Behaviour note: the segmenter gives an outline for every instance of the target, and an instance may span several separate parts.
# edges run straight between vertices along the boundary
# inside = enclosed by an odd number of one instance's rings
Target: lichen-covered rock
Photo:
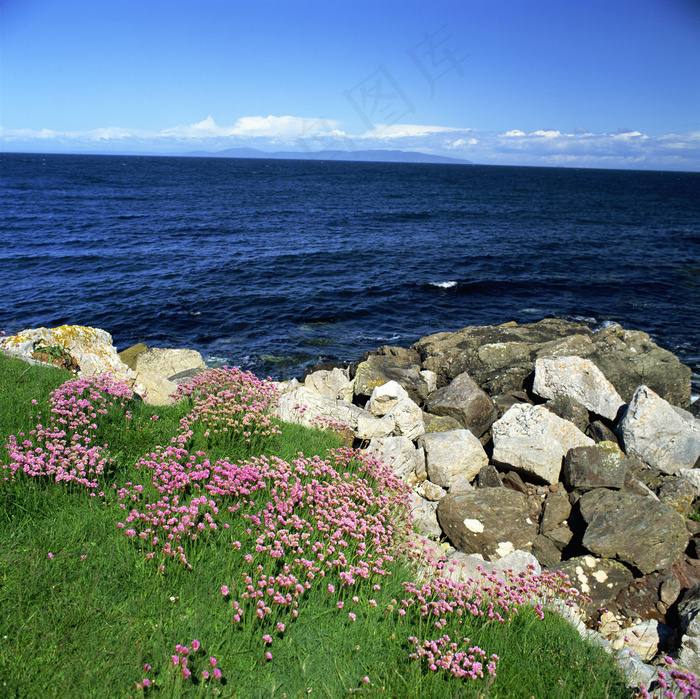
[[[594,611],[607,606],[616,598],[620,591],[628,585],[634,578],[633,574],[627,566],[615,560],[598,558],[591,555],[585,555],[562,562],[557,568],[568,575],[575,586],[584,594],[592,599],[589,610]]]
[[[658,496],[660,501],[670,506],[683,516],[686,517],[692,513],[695,496],[694,488],[688,480],[681,477],[670,477],[665,478],[658,492]]]
[[[686,548],[690,535],[686,528],[684,518],[667,505],[647,497],[601,488],[584,493],[578,502],[581,514],[587,525],[582,544],[595,555],[605,558],[615,558],[635,567],[643,574],[668,569]]]
[[[563,479],[567,489],[585,491],[601,487],[606,488],[620,489],[624,486],[626,470],[626,458],[615,442],[603,442],[587,447],[576,447],[569,450],[564,460]]]
[[[571,513],[571,506],[568,496],[564,493],[559,492],[555,493],[550,492],[546,497],[543,507],[543,514],[540,523],[540,533],[545,534],[557,528],[567,520]]]
[[[424,412],[423,415],[423,419],[426,433],[432,433],[454,431],[454,430],[463,429],[463,427],[460,422],[448,416],[438,416]]]
[[[515,550],[530,551],[537,534],[537,525],[530,519],[527,501],[523,494],[504,488],[487,488],[464,493],[449,493],[439,501],[437,512],[438,520],[445,534],[459,551],[466,553],[478,553],[490,560],[496,560]]]
[[[412,356],[393,356],[371,355],[357,366],[354,379],[354,394],[361,400],[370,398],[374,389],[393,380],[405,388],[409,396],[415,401],[420,403],[427,394],[427,388],[426,379],[420,375],[421,366],[415,363]]]
[[[620,432],[626,453],[637,457],[650,466],[664,473],[674,474],[681,468],[693,468],[700,458],[700,422],[687,412],[674,407],[645,385],[641,385],[636,391],[620,424]]]
[[[73,325],[64,325],[53,329],[42,327],[23,331],[3,339],[1,346],[21,357],[30,358],[35,350],[40,347],[60,347],[67,351],[78,362],[80,374],[86,376],[101,374],[112,374],[118,379],[133,379],[134,375],[128,367],[119,357],[113,344],[111,335],[102,329]]]
[[[538,478],[549,484],[558,483],[564,457],[570,448],[581,446],[593,446],[593,441],[587,437],[571,423],[552,414],[544,406],[532,406],[528,404],[518,404],[511,407],[502,418],[493,424],[492,429],[494,448],[492,459],[494,463],[503,465]]]
[[[563,357],[541,357],[535,361],[535,378],[533,388],[534,393],[544,398],[552,399],[565,396],[575,400],[589,410],[610,420],[614,420],[624,403],[614,387],[592,361],[574,356]]]
[[[489,428],[497,417],[496,409],[488,395],[472,380],[466,372],[454,378],[450,385],[434,392],[428,399],[426,406],[426,411],[438,415],[446,415],[459,421],[461,425],[472,432],[477,438],[482,436]]]
[[[460,478],[472,481],[483,467],[488,464],[488,458],[480,442],[472,433],[465,429],[448,432],[424,434],[418,439],[418,445],[424,449],[426,457],[426,467],[429,480],[444,488],[450,488],[453,483]]]

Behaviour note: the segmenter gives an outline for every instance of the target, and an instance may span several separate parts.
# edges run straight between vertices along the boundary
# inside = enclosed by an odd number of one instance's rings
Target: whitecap
[[[445,289],[450,288],[457,286],[458,282],[454,280],[449,281],[439,282],[429,282],[429,285]]]

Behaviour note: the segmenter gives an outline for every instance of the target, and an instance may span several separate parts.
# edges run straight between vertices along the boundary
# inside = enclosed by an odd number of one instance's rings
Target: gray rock
[[[658,491],[658,496],[660,501],[670,506],[685,518],[693,512],[693,503],[695,499],[694,489],[688,480],[681,477],[669,477],[664,479],[662,484]]]
[[[437,390],[429,397],[426,406],[426,411],[438,415],[447,415],[459,421],[463,427],[470,430],[477,438],[482,436],[489,428],[496,418],[496,410],[490,398],[471,378],[467,373],[462,373],[453,379],[449,386]]]
[[[556,529],[567,520],[571,513],[571,505],[566,493],[547,493],[543,508],[543,514],[540,523],[540,533],[545,534]]]
[[[620,450],[616,443],[608,442],[603,442],[587,447],[577,447],[570,449],[565,458],[563,470],[563,481],[568,489],[573,490],[585,491],[600,487],[607,488],[620,489],[624,486],[626,473],[625,456]]]
[[[426,433],[430,433],[445,432],[463,429],[462,423],[448,416],[438,416],[424,412],[423,415],[423,419]]]
[[[647,620],[616,632],[610,638],[613,648],[617,647],[615,641],[619,639],[628,648],[635,650],[645,662],[651,661],[659,652],[670,648],[674,638],[674,630],[662,622],[654,620]]]
[[[556,569],[560,563],[562,555],[561,551],[549,537],[538,534],[533,542],[532,553],[543,567],[549,569]]]
[[[481,469],[477,475],[477,485],[479,488],[494,487],[503,487],[499,474],[493,465],[487,464]]]
[[[558,550],[563,551],[570,543],[573,537],[573,533],[567,524],[565,523],[550,531],[547,531],[544,535],[556,546]]]
[[[595,555],[606,558],[615,558],[635,567],[644,574],[669,568],[687,546],[690,536],[685,526],[684,518],[669,506],[646,497],[601,488],[584,493],[579,500],[581,514],[587,525],[582,544]]]
[[[406,389],[409,396],[420,401],[421,399],[413,384],[417,381],[422,385],[426,383],[420,375],[420,365],[415,363],[412,356],[404,356],[400,357],[394,356],[371,355],[357,366],[354,379],[354,395],[361,399],[369,399],[374,389],[392,380],[396,381]]]
[[[471,555],[460,552],[455,552],[449,556],[441,577],[448,577],[457,582],[466,582],[470,579],[477,581],[488,575],[492,576],[506,584],[516,581],[519,574],[531,570],[535,575],[539,575],[542,569],[538,560],[529,552],[516,550],[494,561],[486,561],[479,555]]]
[[[664,473],[675,474],[680,468],[693,468],[700,457],[700,423],[686,412],[677,410],[647,386],[642,385],[635,392],[628,409],[620,424],[620,432],[626,453],[636,456],[645,463]]]
[[[438,520],[445,534],[459,551],[466,553],[478,553],[491,560],[501,558],[511,551],[518,550],[530,551],[537,533],[537,525],[530,519],[526,498],[521,494],[505,488],[489,488],[465,493],[449,493],[439,501],[437,513]]]
[[[695,469],[691,468],[689,469],[680,469],[677,473],[678,476],[685,479],[693,489],[694,493],[696,497],[700,496],[700,469]]]
[[[423,498],[435,502],[439,500],[446,495],[447,491],[444,489],[428,480],[426,480],[419,485],[420,486],[416,489],[416,493]]]
[[[424,434],[418,439],[418,445],[424,449],[426,456],[426,467],[429,480],[442,487],[449,488],[459,477],[471,481],[488,462],[488,458],[478,439],[466,429],[449,432]]]
[[[574,424],[581,432],[586,433],[589,428],[589,414],[587,409],[573,398],[562,395],[547,401],[545,407],[554,414]]]
[[[544,398],[568,397],[576,401],[592,412],[611,420],[615,419],[619,410],[625,404],[612,384],[608,381],[598,367],[590,360],[574,356],[561,356],[559,357],[539,357],[535,363],[535,376],[533,391],[538,395]]]
[[[424,368],[437,372],[439,385],[445,386],[456,376],[465,371],[490,395],[498,395],[521,389],[533,370],[537,357],[576,356],[591,360],[613,385],[624,402],[628,403],[639,384],[645,384],[671,403],[683,407],[690,403],[690,368],[684,365],[671,353],[655,345],[644,332],[626,330],[615,324],[593,333],[586,324],[553,319],[546,319],[537,323],[521,325],[510,323],[497,326],[469,327],[453,333],[439,333],[419,340],[412,348],[419,354]]]
[[[532,406],[525,403],[512,406],[505,415],[493,425],[492,430],[494,446],[492,461],[496,464],[507,466],[551,484],[557,483],[561,471],[563,458],[570,448],[581,446],[593,446],[593,441],[587,437],[571,423],[552,414],[544,406]]]

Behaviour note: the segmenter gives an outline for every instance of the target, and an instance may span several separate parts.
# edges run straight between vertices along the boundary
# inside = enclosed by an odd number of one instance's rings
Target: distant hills
[[[290,160],[325,160],[371,162],[414,163],[457,164],[473,164],[466,160],[411,151],[389,150],[362,150],[352,151],[330,150],[314,152],[300,152],[282,151],[270,153],[251,148],[233,148],[215,152],[203,151],[196,151],[182,154],[189,157],[236,158]]]

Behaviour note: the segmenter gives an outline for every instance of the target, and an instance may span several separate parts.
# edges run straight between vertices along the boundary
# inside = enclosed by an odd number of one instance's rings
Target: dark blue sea
[[[480,166],[168,157],[1,154],[0,159],[0,280],[0,328],[8,333],[27,327],[83,324],[110,331],[119,350],[140,341],[155,347],[185,347],[199,350],[208,362],[233,364],[276,379],[299,376],[305,368],[330,360],[348,362],[383,344],[408,346],[424,335],[473,325],[536,321],[546,317],[584,319],[597,327],[612,321],[644,331],[691,366],[700,381],[700,173]]]

